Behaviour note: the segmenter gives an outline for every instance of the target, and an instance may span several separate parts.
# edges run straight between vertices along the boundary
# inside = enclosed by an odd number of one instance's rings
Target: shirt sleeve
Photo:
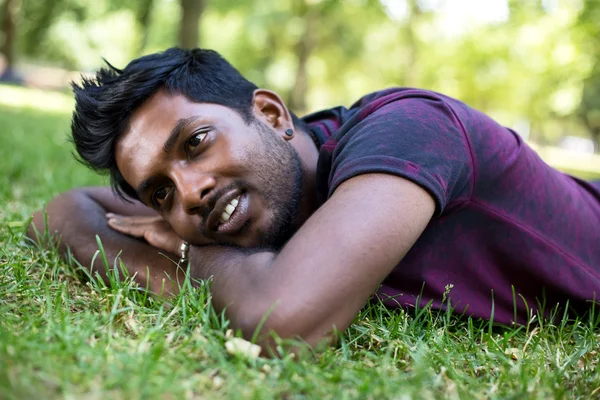
[[[344,181],[358,175],[368,173],[389,173],[412,181],[427,190],[435,200],[437,215],[441,214],[450,203],[469,199],[473,184],[473,165],[469,142],[463,126],[451,108],[442,99],[429,97],[411,97],[389,103],[374,111],[341,135],[333,153],[331,172],[329,178],[329,196]]]

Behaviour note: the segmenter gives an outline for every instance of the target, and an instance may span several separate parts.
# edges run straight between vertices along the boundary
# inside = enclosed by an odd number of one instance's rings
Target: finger
[[[127,222],[120,218],[109,218],[108,221],[108,225],[113,229],[121,233],[131,236],[139,238],[143,238],[148,225],[136,224],[132,224]]]
[[[154,247],[162,250],[172,254],[179,255],[180,253],[179,249],[180,247],[180,238],[173,234],[166,235],[166,234],[159,232],[155,230],[149,230],[145,232],[144,238],[148,243]]]
[[[124,224],[137,225],[146,225],[154,223],[163,221],[163,218],[159,216],[124,216],[116,214],[110,213],[106,214],[107,219],[116,219],[123,222]]]

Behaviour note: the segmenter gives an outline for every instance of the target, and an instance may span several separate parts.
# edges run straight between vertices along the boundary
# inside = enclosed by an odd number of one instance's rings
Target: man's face
[[[128,128],[117,141],[115,147],[117,166],[127,182],[136,190],[141,201],[159,212],[170,224],[178,235],[192,244],[220,243],[248,247],[281,247],[294,231],[299,203],[301,199],[302,173],[300,158],[292,145],[267,124],[259,120],[247,124],[237,112],[224,106],[205,103],[193,103],[183,96],[159,91],[133,113]]]

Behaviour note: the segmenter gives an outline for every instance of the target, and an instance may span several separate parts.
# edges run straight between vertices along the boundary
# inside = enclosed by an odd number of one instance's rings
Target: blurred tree
[[[296,58],[296,63],[292,86],[287,97],[290,108],[300,113],[306,112],[308,106],[307,101],[310,87],[309,66],[309,62],[320,41],[324,31],[324,27],[332,28],[339,24],[335,17],[335,11],[339,11],[339,4],[334,0],[309,1],[305,0],[293,0],[290,8],[291,18],[297,21],[298,26],[295,43],[291,45]]]
[[[268,87],[279,92],[293,110],[300,113],[313,109],[321,104],[326,105],[339,99],[348,100],[349,87],[344,84],[345,75],[355,72],[364,56],[363,48],[366,44],[364,39],[370,28],[382,23],[385,18],[380,0],[354,0],[342,3],[337,0],[282,0],[275,2],[255,1],[241,2],[225,0],[212,4],[203,20],[203,33],[206,40],[203,45],[218,49],[246,75],[259,86]],[[333,95],[331,102],[328,94]]]
[[[315,30],[317,27],[319,15],[316,7],[309,5],[306,0],[294,0],[293,5],[293,14],[299,18],[302,22],[301,33],[294,47],[294,51],[297,57],[297,64],[293,87],[289,96],[289,106],[295,110],[307,110],[306,100],[309,82],[308,84],[307,64],[315,45],[314,38]]]
[[[578,111],[580,117],[588,130],[590,135],[596,144],[596,148],[600,148],[600,62],[594,68],[588,78],[584,82],[584,87],[580,106]]]
[[[140,36],[137,47],[137,54],[142,55],[147,44],[148,40],[151,19],[151,15],[154,4],[154,0],[139,0],[139,3],[136,14],[136,19],[140,27]]]
[[[593,59],[593,66],[589,75],[584,81],[583,91],[581,101],[578,110],[578,115],[585,125],[596,144],[596,148],[600,148],[600,27],[599,23],[600,19],[600,2],[596,1],[586,1],[578,21],[581,35],[582,46]]]
[[[137,27],[138,32],[136,45],[135,46],[135,56],[139,56],[143,54],[148,43],[152,19],[152,13],[156,4],[156,0],[137,0],[124,3],[119,0],[105,0],[108,1],[108,6],[106,10],[106,14],[116,13],[120,11],[127,10],[133,13]],[[60,0],[64,2],[69,0]]]
[[[18,0],[5,0],[2,9],[2,18],[0,24],[0,28],[3,38],[2,44],[0,48],[0,52],[4,55],[5,61],[5,68],[0,74],[0,80],[12,81],[17,79],[14,68],[15,67],[16,37],[16,26],[15,21],[17,13],[18,4]]]
[[[41,2],[26,2],[23,12],[28,22],[26,31],[23,36],[23,52],[27,54],[34,54],[38,49],[43,40],[43,38],[54,21],[64,9],[63,7],[68,5],[65,0],[50,0]]]
[[[405,30],[404,35],[406,39],[404,49],[407,61],[405,69],[404,77],[402,80],[404,86],[414,87],[419,85],[419,74],[420,66],[418,61],[419,57],[419,51],[422,46],[419,42],[418,33],[417,31],[420,20],[423,13],[419,5],[417,0],[406,0],[407,18],[405,24]]]
[[[186,47],[202,46],[216,49],[257,85],[276,90],[297,113],[340,104],[347,105],[365,93],[391,86],[414,86],[438,91],[455,97],[493,116],[508,127],[520,123],[538,141],[552,143],[565,134],[586,135],[588,131],[600,137],[600,0],[489,0],[469,3],[472,7],[459,7],[463,0],[223,0],[133,0],[125,3],[118,0],[0,0],[1,28],[13,26],[12,54],[17,53],[20,60],[55,64],[64,68],[90,70],[96,68],[104,56],[118,67],[143,53],[159,51],[176,44]],[[20,4],[17,15],[11,15],[7,25],[4,10],[10,4]]]
[[[180,6],[181,14],[179,36],[179,46],[185,48],[193,48],[198,47],[199,39],[199,29],[200,19],[206,5],[206,0],[180,0]]]

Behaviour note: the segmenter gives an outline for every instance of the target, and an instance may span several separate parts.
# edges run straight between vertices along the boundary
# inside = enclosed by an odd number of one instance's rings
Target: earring
[[[284,132],[288,138],[292,138],[294,134],[294,131],[293,130],[288,128]]]

